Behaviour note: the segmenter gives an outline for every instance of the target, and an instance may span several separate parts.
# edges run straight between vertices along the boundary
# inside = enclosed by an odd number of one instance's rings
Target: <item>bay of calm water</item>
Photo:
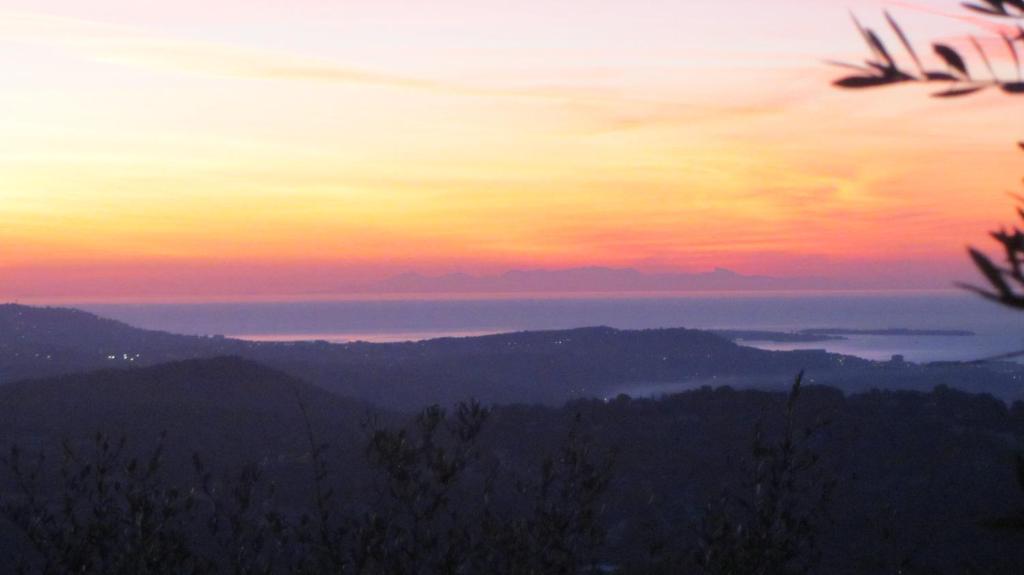
[[[971,330],[976,336],[848,336],[847,340],[794,344],[748,342],[744,344],[771,349],[821,349],[873,359],[887,359],[894,354],[902,354],[910,361],[970,360],[1024,349],[1024,313],[1007,310],[966,293],[948,292],[909,293],[838,293],[730,294],[633,297],[584,297],[472,299],[402,299],[213,303],[82,304],[74,306],[140,327],[194,335],[219,335],[265,341],[325,340],[334,342],[361,341],[385,342],[482,335],[513,331],[561,329],[601,325],[627,329],[678,327],[705,329],[740,329],[788,331],[810,328],[884,329],[889,328]]]

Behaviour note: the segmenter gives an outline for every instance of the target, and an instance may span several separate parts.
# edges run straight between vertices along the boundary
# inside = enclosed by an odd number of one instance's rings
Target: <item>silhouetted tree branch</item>
[[[1024,94],[1024,75],[1020,45],[1024,48],[1024,27],[1018,24],[1014,33],[1001,32],[1000,36],[1014,64],[1015,76],[1012,80],[1000,77],[982,43],[972,35],[969,40],[990,77],[981,79],[972,74],[966,58],[955,48],[943,43],[932,43],[933,52],[945,63],[947,70],[927,70],[909,38],[893,17],[886,11],[886,21],[915,67],[911,72],[903,69],[875,31],[862,25],[854,15],[854,23],[873,55],[862,65],[832,62],[833,64],[858,70],[860,74],[840,78],[833,83],[837,86],[850,89],[871,88],[910,82],[950,82],[946,88],[932,94],[942,98],[966,96],[994,86],[1009,94]],[[1004,262],[998,264],[982,251],[973,247],[968,248],[970,258],[988,283],[988,289],[968,284],[958,285],[985,298],[1012,308],[1024,310],[1024,232],[1018,227],[1000,229],[991,233],[992,238],[998,242],[1003,252]],[[964,8],[991,18],[1024,20],[1024,0],[981,0],[980,3],[963,3]],[[1017,353],[1001,355],[998,359],[1016,358]],[[1024,220],[1024,209],[1018,207],[1017,213]],[[1018,142],[1019,146],[1024,150],[1024,142]]]
[[[902,66],[877,32],[864,26],[853,16],[854,23],[872,54],[863,64],[840,62],[830,62],[835,65],[855,70],[859,73],[838,79],[833,83],[838,87],[850,89],[873,88],[910,82],[927,83],[948,83],[946,87],[934,93],[933,96],[943,98],[966,96],[988,88],[997,88],[1008,94],[1024,94],[1024,73],[1021,68],[1021,57],[1018,44],[1024,45],[1024,27],[1018,26],[1014,34],[1001,32],[1000,36],[1014,62],[1015,76],[1009,79],[1001,77],[993,65],[989,54],[975,36],[970,37],[971,44],[987,72],[987,77],[980,77],[971,71],[967,58],[955,48],[947,44],[937,42],[932,44],[933,53],[945,64],[946,70],[927,69],[908,36],[892,16],[886,11],[886,21],[913,64],[913,69],[909,70]],[[1021,10],[1024,0],[984,0],[985,5],[964,4],[968,8],[992,17],[1013,18],[1024,18],[1024,14]]]

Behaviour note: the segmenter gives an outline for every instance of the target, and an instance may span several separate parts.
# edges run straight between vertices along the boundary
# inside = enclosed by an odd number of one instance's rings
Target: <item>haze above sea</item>
[[[342,299],[335,300],[184,303],[85,303],[72,306],[144,328],[194,335],[220,335],[260,341],[292,341],[305,340],[390,342],[482,335],[514,331],[562,329],[601,325],[624,329],[671,328],[758,330],[790,332],[808,328],[877,330],[899,328],[922,330],[970,330],[974,336],[902,336],[852,335],[843,340],[806,343],[740,342],[768,349],[821,349],[873,359],[886,359],[898,353],[915,362],[973,360],[1024,349],[1024,315],[962,292],[900,292],[798,293],[744,293],[624,296],[493,297]]]

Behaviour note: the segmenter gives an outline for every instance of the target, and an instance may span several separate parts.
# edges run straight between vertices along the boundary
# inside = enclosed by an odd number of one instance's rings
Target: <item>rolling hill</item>
[[[255,361],[330,391],[392,409],[413,410],[432,403],[449,404],[472,397],[487,403],[538,403],[557,405],[572,399],[590,397],[604,398],[641,389],[669,392],[707,384],[781,388],[800,370],[805,370],[812,381],[852,391],[880,388],[927,390],[942,384],[1012,400],[1024,397],[1024,370],[1015,364],[970,365],[966,364],[922,365],[898,362],[876,362],[819,351],[768,351],[742,346],[710,332],[686,329],[620,330],[604,327],[439,339],[417,342],[332,344],[325,342],[266,343],[215,337],[186,336],[143,330],[76,310],[9,305],[0,307],[0,383],[100,369],[123,369],[191,359],[235,356]]]

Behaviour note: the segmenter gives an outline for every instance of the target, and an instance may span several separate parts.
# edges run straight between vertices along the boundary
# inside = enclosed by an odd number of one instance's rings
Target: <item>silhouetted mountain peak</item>
[[[69,322],[93,322],[96,326],[111,327],[118,326],[131,329],[129,325],[110,319],[102,318],[91,313],[74,308],[58,307],[43,307],[29,306],[12,303],[0,304],[0,328],[7,329],[37,329],[50,326],[65,325]]]
[[[16,334],[21,340],[42,340],[55,342],[64,337],[87,337],[93,341],[101,341],[115,337],[120,338],[162,333],[137,328],[116,320],[101,317],[79,309],[60,307],[39,307],[16,304],[0,304],[0,331]]]
[[[742,274],[726,268],[717,267],[710,271],[697,273],[671,272],[652,273],[630,268],[616,268],[596,266],[562,269],[530,269],[510,270],[497,275],[473,275],[462,273],[454,273],[437,276],[427,276],[416,273],[401,274],[369,286],[367,291],[390,292],[479,292],[486,293],[515,292],[598,292],[728,290],[789,289],[820,288],[828,287],[829,282],[822,278],[780,278]]]

